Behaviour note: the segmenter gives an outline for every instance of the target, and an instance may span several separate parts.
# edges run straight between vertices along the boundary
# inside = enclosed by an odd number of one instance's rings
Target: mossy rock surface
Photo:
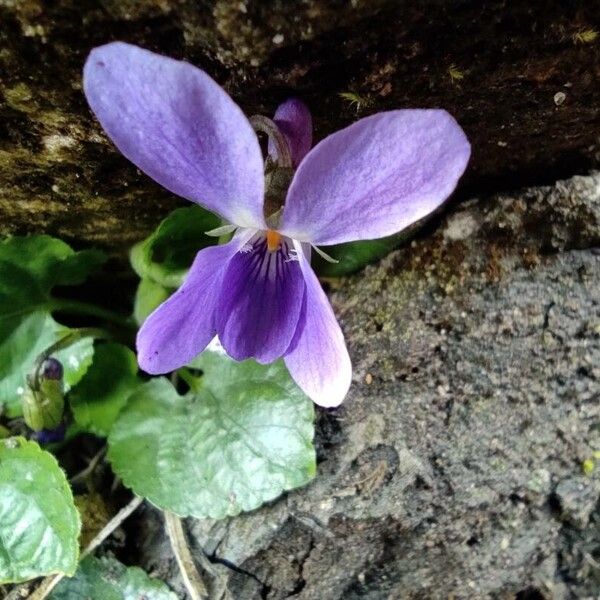
[[[599,165],[598,134],[600,114],[596,108],[599,89],[600,40],[582,42],[582,32],[598,29],[599,2],[499,2],[425,0],[417,3],[394,0],[307,0],[254,2],[234,0],[58,0],[1,0],[0,15],[0,233],[43,231],[75,241],[98,243],[118,253],[148,233],[166,213],[181,202],[149,180],[117,153],[90,114],[81,91],[81,69],[89,49],[112,40],[125,40],[197,64],[213,75],[248,113],[272,114],[278,103],[292,94],[303,98],[314,112],[317,140],[372,112],[403,107],[443,107],[453,113],[469,135],[474,149],[471,165],[457,194],[551,181]],[[358,108],[339,95],[347,91],[363,98]]]

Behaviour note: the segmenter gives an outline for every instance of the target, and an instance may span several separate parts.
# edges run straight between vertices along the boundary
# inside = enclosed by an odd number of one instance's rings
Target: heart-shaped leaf
[[[137,324],[141,325],[150,314],[163,302],[171,295],[173,289],[165,287],[148,278],[140,279],[136,292],[134,303],[134,318]]]
[[[194,364],[205,372],[201,378],[188,380],[193,388],[184,396],[180,396],[170,382],[164,378],[152,380],[133,394],[111,430],[108,456],[115,472],[137,495],[144,496],[156,505],[182,516],[221,518],[254,509],[285,491],[304,485],[315,476],[315,452],[312,444],[314,411],[312,403],[294,383],[281,362],[264,366],[250,360],[239,363],[217,353],[205,352]]]
[[[198,251],[217,242],[216,238],[205,235],[207,231],[217,228],[221,223],[217,216],[198,206],[192,206],[177,209],[161,222],[155,231],[147,238],[133,247],[130,257],[132,265],[137,274],[144,279],[149,279],[167,288],[176,288],[181,284]]]
[[[34,442],[27,441],[23,438],[10,438],[0,441],[0,583],[14,583],[54,573],[73,574],[77,567],[79,549],[78,542],[80,521],[70,488],[64,474],[51,454],[43,450]]]
[[[104,261],[104,255],[95,251],[76,252],[63,242],[45,235],[14,237],[0,241],[0,405],[4,406],[9,417],[21,415],[20,397],[25,387],[25,378],[39,353],[66,335],[70,330],[56,322],[50,313],[59,307],[51,295],[52,287],[79,284]],[[55,355],[63,364],[66,390],[80,380],[91,362],[93,354],[93,342],[87,337]]]
[[[115,420],[131,395],[143,383],[137,374],[138,370],[136,356],[129,348],[117,343],[100,344],[96,349],[93,363],[81,381],[69,395],[69,400],[76,423],[80,425],[82,429],[100,436],[107,436]]]

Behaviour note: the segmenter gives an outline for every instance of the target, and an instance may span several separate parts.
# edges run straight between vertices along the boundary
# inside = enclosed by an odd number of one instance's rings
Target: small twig
[[[138,329],[132,317],[126,316],[108,309],[94,305],[89,303],[71,299],[57,298],[52,298],[49,302],[47,306],[51,311],[62,311],[68,313],[79,315],[90,316],[98,318],[130,331]]]
[[[124,522],[142,503],[144,499],[141,497],[135,496],[130,502],[130,503],[120,510],[94,538],[82,553],[80,559],[84,558],[90,554]]]
[[[209,596],[205,585],[198,572],[186,540],[182,524],[181,519],[169,511],[164,511],[165,523],[167,533],[186,588],[192,600],[201,600]]]
[[[121,479],[117,476],[115,475],[112,483],[110,491],[111,495],[115,493],[121,484]]]
[[[597,562],[589,553],[585,552],[584,555],[584,560],[590,564],[594,569],[599,570],[600,570],[600,563]]]
[[[4,600],[23,600],[29,596],[29,592],[31,585],[30,583],[27,583],[12,589],[5,598]]]
[[[85,549],[81,552],[80,561],[89,555],[109,537],[143,502],[143,498],[136,496],[108,522],[106,526],[96,535]],[[65,576],[64,574],[58,574],[44,579],[39,587],[29,596],[29,600],[44,600]]]
[[[107,446],[103,446],[98,452],[90,461],[87,467],[72,477],[70,480],[71,485],[81,480],[85,480],[96,468],[104,456],[107,450]]]

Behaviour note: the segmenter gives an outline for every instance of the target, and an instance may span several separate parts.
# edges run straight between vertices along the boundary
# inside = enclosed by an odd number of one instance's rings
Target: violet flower
[[[66,425],[63,420],[55,429],[43,429],[32,433],[31,438],[39,443],[44,445],[47,444],[60,442],[64,440],[66,435]]]
[[[313,401],[328,408],[342,403],[351,382],[351,365],[342,333],[327,298],[310,266],[311,248],[358,240],[378,238],[396,233],[434,210],[451,194],[468,161],[471,149],[463,132],[452,117],[444,110],[394,110],[369,116],[324,139],[310,151],[312,132],[311,114],[299,100],[289,100],[277,109],[273,122],[261,116],[250,121],[220,86],[198,68],[124,43],[112,43],[93,50],[84,69],[84,88],[89,104],[110,138],[127,158],[165,188],[220,215],[229,226],[222,231],[236,231],[229,243],[200,250],[182,287],[148,317],[137,336],[138,362],[145,371],[156,374],[172,371],[192,361],[217,334],[226,352],[236,360],[251,358],[267,364],[282,356],[292,377]],[[269,155],[265,164],[253,126],[270,134]]]

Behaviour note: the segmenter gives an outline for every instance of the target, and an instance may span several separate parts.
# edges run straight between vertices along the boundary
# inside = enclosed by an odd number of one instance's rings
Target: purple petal
[[[265,237],[259,235],[252,242],[252,250],[238,253],[230,262],[224,278],[216,322],[219,338],[227,353],[237,361],[253,357],[260,363],[269,363],[282,356],[288,348],[297,328],[304,294],[304,281],[299,264],[289,253],[288,241],[282,240],[279,250],[271,253],[267,248]]]
[[[125,43],[115,42],[93,49],[84,68],[84,91],[90,106],[108,135],[123,154],[143,171],[173,193],[198,203],[235,225],[264,228],[263,207],[264,184],[262,156],[257,138],[249,122],[227,93],[204,72],[187,63],[174,60]]]
[[[290,237],[318,245],[327,245],[356,240],[380,238],[398,232],[437,208],[453,191],[468,162],[471,148],[462,129],[448,113],[442,110],[399,110],[375,114],[363,119],[323,140],[302,160],[289,189],[279,231]]]
[[[35,432],[33,432],[31,438],[41,444],[47,444],[60,442],[64,440],[66,433],[66,425],[64,421],[56,428],[51,430],[45,429]]]
[[[297,99],[291,98],[278,107],[274,116],[274,121],[286,138],[290,147],[294,167],[297,167],[310,149],[312,144],[312,119],[311,114],[308,108],[304,103]],[[270,139],[268,149],[269,154],[275,159],[277,159],[277,152],[275,146]]]
[[[299,386],[315,403],[325,407],[334,407],[339,405],[347,394],[351,381],[352,367],[342,332],[336,319],[330,304],[317,278],[306,260],[302,258],[301,265],[306,284],[305,301],[305,310],[303,326],[295,337],[284,359],[290,374]]]
[[[155,374],[170,372],[187,364],[201,352],[215,335],[214,315],[223,276],[230,260],[239,249],[241,244],[235,237],[231,242],[225,245],[213,246],[199,252],[181,288],[155,310],[144,322],[137,336],[138,361],[141,368],[148,373]]]

